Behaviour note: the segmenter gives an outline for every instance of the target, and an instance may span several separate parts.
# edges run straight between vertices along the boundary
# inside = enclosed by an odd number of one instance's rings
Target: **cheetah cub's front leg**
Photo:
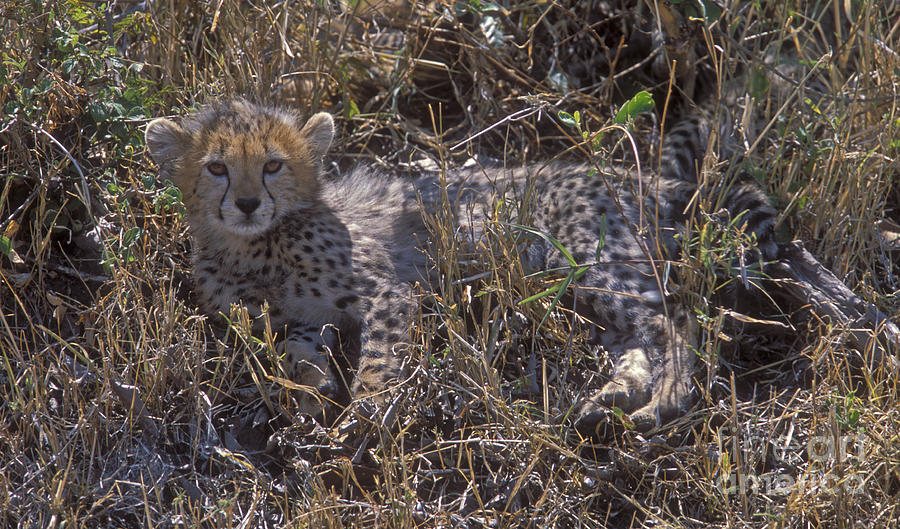
[[[361,300],[361,310],[364,324],[361,335],[360,357],[359,366],[351,390],[355,398],[372,398],[376,401],[382,401],[387,395],[389,390],[398,383],[403,373],[403,360],[406,356],[408,347],[407,343],[413,309],[411,287],[405,283],[392,282]]]
[[[296,326],[287,337],[277,345],[277,352],[283,359],[286,373],[291,380],[308,387],[311,391],[304,393],[299,402],[300,410],[311,415],[319,415],[324,409],[327,402],[335,397],[338,391],[338,381],[332,368],[331,356],[338,346],[338,338],[332,326],[327,325],[323,327],[315,326]]]
[[[383,402],[402,375],[407,346],[406,342],[413,307],[410,285],[400,282],[382,280],[378,281],[380,287],[370,294],[360,294],[358,300],[348,310],[348,319],[340,326],[346,331],[355,328],[359,329],[358,343],[359,359],[358,366],[350,388],[351,395],[356,401]],[[295,326],[293,330],[279,346],[289,377],[296,383],[310,388],[300,402],[301,408],[314,416],[322,411],[326,403],[337,396],[341,382],[336,375],[335,366],[332,355],[341,351],[342,346],[356,349],[353,343],[357,340],[349,336],[340,337],[335,326]]]

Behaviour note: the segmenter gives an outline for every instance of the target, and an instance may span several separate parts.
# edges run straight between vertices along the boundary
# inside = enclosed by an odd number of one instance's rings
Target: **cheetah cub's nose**
[[[235,203],[238,208],[247,215],[249,215],[255,211],[260,204],[260,200],[255,197],[250,198],[239,198],[235,200]]]

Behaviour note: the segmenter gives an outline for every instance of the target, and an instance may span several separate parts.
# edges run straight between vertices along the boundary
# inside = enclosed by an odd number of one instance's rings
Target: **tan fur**
[[[230,304],[241,302],[254,314],[268,301],[271,321],[284,338],[279,345],[293,379],[329,397],[339,386],[328,356],[339,349],[359,359],[351,391],[358,397],[385,392],[400,378],[414,301],[409,283],[425,278],[426,259],[417,245],[428,238],[419,204],[421,198],[428,214],[441,204],[436,176],[407,181],[361,168],[337,180],[323,179],[321,161],[334,136],[331,117],[318,113],[304,125],[294,114],[237,100],[210,107],[177,123],[163,119],[148,124],[146,143],[164,178],[171,178],[183,192],[194,243],[194,271],[200,304],[207,313],[228,312]],[[514,169],[465,170],[449,175],[454,196],[459,191],[458,222],[477,228],[482,223],[497,189],[533,189],[534,226],[557,239],[581,263],[592,263],[600,236],[606,239],[600,264],[588,268],[576,291],[578,302],[596,315],[605,329],[601,339],[616,364],[612,378],[601,390],[584,398],[578,413],[589,428],[608,407],[620,407],[645,426],[680,414],[688,404],[696,342],[694,322],[685,308],[666,306],[655,275],[654,252],[673,247],[673,234],[682,229],[686,209],[696,189],[696,158],[706,151],[702,124],[689,123],[672,131],[664,147],[661,174],[643,176],[615,167],[603,179],[584,166],[558,163]],[[740,186],[728,197],[739,207],[752,210],[761,240],[771,225],[771,210],[757,190]],[[522,251],[523,264],[534,270],[569,266],[567,260],[545,240],[537,239]],[[318,409],[317,399],[310,399],[310,412]]]

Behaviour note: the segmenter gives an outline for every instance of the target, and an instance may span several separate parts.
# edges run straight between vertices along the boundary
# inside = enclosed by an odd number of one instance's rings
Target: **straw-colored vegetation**
[[[465,256],[440,217],[433,222],[440,284],[422,291],[422,315],[411,333],[410,377],[371,425],[363,419],[348,435],[296,413],[290,384],[279,377],[269,336],[251,336],[247,316],[235,310],[225,321],[199,314],[190,298],[189,240],[177,189],[157,179],[142,144],[142,128],[152,116],[179,114],[220,97],[238,95],[339,117],[340,141],[327,166],[332,173],[362,162],[405,173],[424,163],[449,168],[476,154],[510,164],[562,156],[634,163],[628,127],[609,128],[618,109],[642,89],[653,93],[656,112],[639,116],[630,128],[646,170],[652,168],[661,120],[677,119],[686,99],[732,85],[751,96],[731,105],[747,155],[737,168],[754,176],[779,208],[780,240],[798,239],[854,291],[895,319],[900,305],[900,131],[900,12],[893,2],[728,2],[721,14],[712,1],[669,2],[672,14],[701,14],[669,42],[687,45],[674,58],[698,63],[670,77],[663,48],[653,45],[654,1],[406,2],[313,2],[161,1],[103,3],[15,0],[0,4],[0,500],[0,527],[520,527],[896,527],[900,512],[900,393],[897,370],[845,345],[839,330],[767,284],[769,295],[736,289],[731,258],[738,242],[719,220],[715,204],[704,204],[684,258],[670,266],[672,294],[692,306],[704,330],[695,406],[685,417],[644,435],[627,428],[627,417],[610,416],[608,435],[591,441],[578,436],[570,410],[583,390],[603,382],[590,374],[608,368],[603,352],[588,343],[589,327],[561,304],[544,320],[554,296],[518,303],[554,284],[552,278],[525,278],[517,265],[505,207],[498,207],[490,247]]]

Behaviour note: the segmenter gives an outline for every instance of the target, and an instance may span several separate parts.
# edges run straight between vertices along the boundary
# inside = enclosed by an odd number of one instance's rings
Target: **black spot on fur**
[[[338,298],[335,302],[335,306],[339,309],[343,310],[349,305],[357,301],[358,297],[354,295],[345,296]]]

